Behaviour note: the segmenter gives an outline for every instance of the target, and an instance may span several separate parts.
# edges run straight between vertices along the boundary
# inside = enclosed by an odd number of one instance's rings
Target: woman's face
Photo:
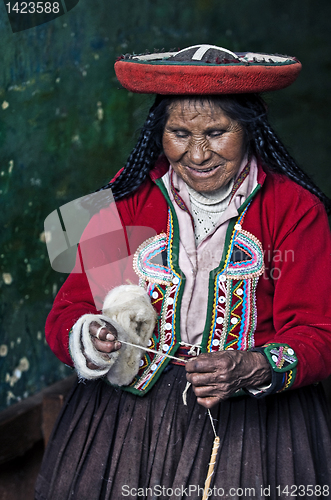
[[[208,100],[196,100],[187,98],[171,103],[163,135],[163,151],[175,172],[190,186],[198,192],[211,192],[225,186],[237,174],[246,152],[244,131],[241,125],[232,119],[216,104]]]

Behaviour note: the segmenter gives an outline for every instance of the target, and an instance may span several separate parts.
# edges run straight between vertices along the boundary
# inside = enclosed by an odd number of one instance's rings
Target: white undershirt
[[[211,193],[202,193],[195,191],[191,186],[187,185],[191,206],[191,212],[194,222],[194,228],[196,244],[197,246],[204,237],[212,230],[216,227],[221,215],[226,209],[230,201],[234,182],[233,178],[227,185]]]
[[[210,272],[218,266],[221,260],[229,221],[238,215],[238,209],[252,192],[257,184],[257,168],[255,159],[252,158],[250,172],[231,199],[230,185],[221,190],[222,194],[217,192],[211,196],[204,193],[200,199],[201,193],[190,192],[187,184],[171,169],[161,178],[167,190],[178,220],[180,237],[179,246],[178,264],[186,278],[183,293],[180,314],[180,327],[182,340],[191,344],[201,343],[202,333],[205,326],[209,293],[209,280]],[[195,230],[195,216],[191,205],[192,201],[196,204],[202,205],[202,210],[208,210],[207,204],[214,210],[217,203],[225,206],[224,211],[217,211],[221,207],[217,207],[216,226],[211,225],[206,235],[204,226],[211,223],[209,221],[197,226],[201,228],[198,245]],[[176,201],[172,192],[171,178],[175,189],[184,202],[188,210],[183,209]],[[237,175],[238,177],[248,161],[244,159]],[[222,202],[216,198],[223,198]]]

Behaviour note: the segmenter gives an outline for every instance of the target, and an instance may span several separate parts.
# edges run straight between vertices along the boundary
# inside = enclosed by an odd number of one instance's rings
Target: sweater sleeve
[[[159,188],[148,178],[139,189],[131,196],[118,201],[99,211],[91,220],[87,226],[80,241],[76,267],[59,291],[47,320],[45,330],[47,340],[52,350],[61,361],[71,366],[73,365],[69,352],[69,334],[74,324],[85,314],[99,314],[102,308],[104,299],[111,289],[125,283],[138,284],[138,277],[133,268],[133,254],[143,241],[161,232],[166,230],[168,209],[166,201],[160,193]]]
[[[54,353],[61,361],[69,366],[73,366],[73,362],[69,352],[69,334],[74,324],[85,314],[96,314],[99,312],[96,308],[86,275],[85,273],[77,273],[73,272],[69,276],[64,284],[59,291],[55,299],[52,309],[47,318],[45,328],[46,339],[50,347]]]
[[[271,386],[261,394],[268,394],[314,383],[331,375],[331,240],[328,220],[323,205],[318,203],[304,213],[300,219],[293,224],[277,242],[273,257],[273,266],[270,270],[274,284],[273,305],[273,321],[275,333],[266,344],[252,349],[262,353],[271,365],[273,376]]]
[[[69,276],[57,295],[54,302],[53,307],[46,321],[45,331],[48,344],[58,358],[67,365],[72,366],[73,364],[69,351],[69,335],[74,324],[84,315],[99,314],[102,308],[104,298],[111,289],[122,284],[127,279],[133,282],[136,278],[133,273],[125,275],[125,268],[132,269],[129,262],[131,258],[127,240],[127,234],[116,210],[108,209],[101,211],[91,219],[82,236],[78,249],[76,267]]]

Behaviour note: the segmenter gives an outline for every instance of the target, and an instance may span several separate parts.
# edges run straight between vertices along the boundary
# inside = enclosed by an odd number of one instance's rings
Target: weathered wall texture
[[[150,96],[136,96],[119,89],[113,71],[114,59],[122,53],[142,51],[155,48],[179,48],[198,43],[210,43],[236,50],[252,50],[295,55],[304,63],[300,78],[293,86],[268,97],[273,124],[298,161],[331,196],[330,141],[330,83],[331,79],[330,34],[331,3],[327,0],[319,0],[318,5],[312,0],[172,0],[166,2],[160,0],[82,0],[70,13],[48,24],[12,35],[3,3],[0,7],[1,58],[0,75],[0,142],[1,150],[0,183],[1,217],[0,248],[0,409],[35,392],[69,373],[69,369],[59,363],[44,342],[44,322],[55,295],[66,276],[53,271],[49,265],[43,231],[43,221],[49,213],[69,201],[91,192],[108,181],[123,164],[136,138],[136,130],[142,122],[151,101]]]

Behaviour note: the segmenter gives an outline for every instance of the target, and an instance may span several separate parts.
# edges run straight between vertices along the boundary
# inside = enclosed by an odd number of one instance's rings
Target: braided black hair
[[[260,160],[265,168],[285,175],[318,197],[323,203],[328,213],[331,213],[331,201],[315,184],[310,178],[296,163],[269,124],[267,116],[267,106],[259,94],[238,94],[234,95],[209,96],[207,100],[219,105],[224,112],[232,119],[239,122],[244,130],[247,143],[248,153],[253,154]],[[150,110],[146,121],[141,131],[137,144],[131,153],[123,170],[117,178],[111,184],[101,187],[98,191],[111,188],[115,201],[132,193],[143,183],[158,157],[162,152],[162,137],[165,124],[167,120],[170,106],[174,101],[183,99],[188,96],[156,96],[156,100]],[[204,103],[206,96],[192,96],[192,99],[197,99]]]
[[[154,165],[156,160],[162,151],[162,137],[165,124],[168,116],[167,111],[168,104],[167,100],[158,96],[150,110],[148,116],[142,129],[137,144],[131,153],[123,170],[113,182],[102,187],[98,191],[111,188],[115,200],[125,197],[137,189],[144,181]]]
[[[224,99],[215,98],[219,101],[220,106],[227,115],[241,124],[245,132],[249,153],[253,153],[261,162],[265,169],[283,174],[318,197],[324,205],[328,214],[331,214],[331,201],[317,186],[313,181],[297,164],[275,132],[269,123],[267,115],[267,108],[266,104],[259,94],[241,94],[234,96],[224,96]]]

